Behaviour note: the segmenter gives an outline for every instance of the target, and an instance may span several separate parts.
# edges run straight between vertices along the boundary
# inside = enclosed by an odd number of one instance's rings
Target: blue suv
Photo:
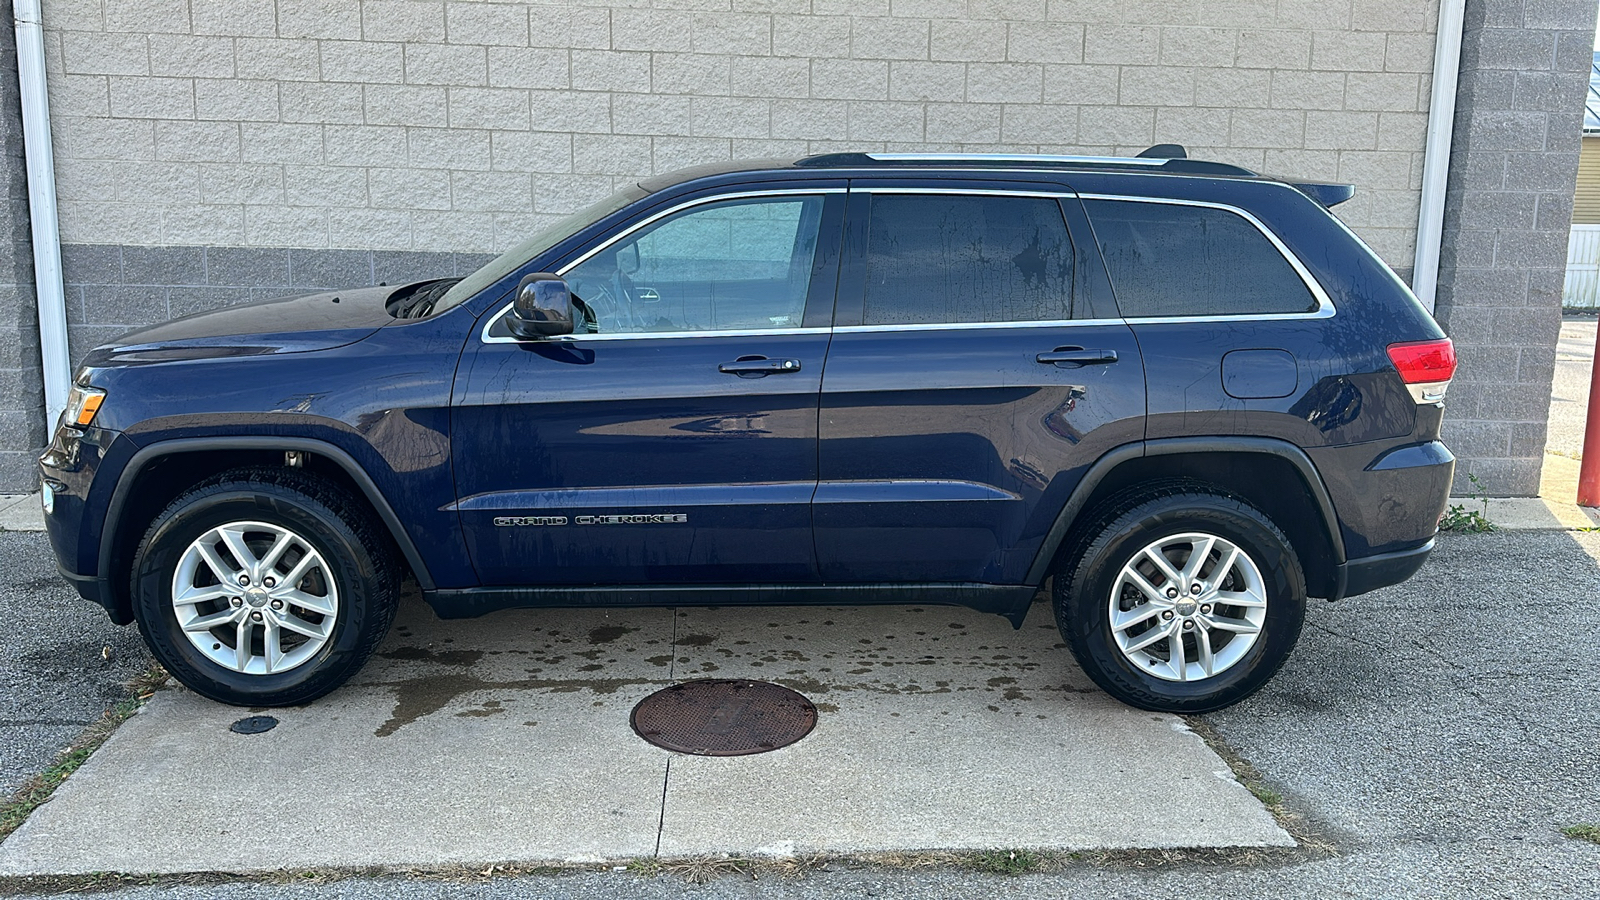
[[[1075,658],[1104,690],[1142,709],[1199,712],[1236,702],[1264,684],[1297,642],[1307,596],[1336,600],[1408,579],[1429,555],[1454,464],[1438,437],[1454,349],[1404,284],[1327,209],[1351,195],[1350,186],[1281,180],[1185,156],[1169,144],[1130,158],[863,153],[714,165],[643,181],[544,229],[466,278],[323,293],[228,307],[140,330],[89,353],[42,465],[48,532],[65,577],[121,624],[137,621],[153,653],[179,681],[209,698],[253,707],[308,703],[359,670],[387,631],[406,575],[441,617],[466,617],[514,607],[954,603],[1021,621],[1043,587]]]

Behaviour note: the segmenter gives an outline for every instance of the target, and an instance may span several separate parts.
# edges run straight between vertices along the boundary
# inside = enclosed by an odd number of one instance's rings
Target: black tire
[[[1266,515],[1239,497],[1193,482],[1170,482],[1121,495],[1097,510],[1054,582],[1053,605],[1059,630],[1082,668],[1098,686],[1124,703],[1146,710],[1179,713],[1200,713],[1227,707],[1253,694],[1280,668],[1297,642],[1303,622],[1306,597],[1305,580],[1297,554],[1287,538]],[[1211,534],[1235,545],[1253,562],[1260,575],[1267,602],[1256,640],[1232,665],[1210,676],[1181,681],[1156,676],[1132,661],[1119,646],[1112,629],[1111,592],[1118,589],[1122,610],[1142,610],[1143,593],[1119,584],[1124,565],[1156,541],[1189,533]],[[1177,634],[1185,643],[1184,660],[1195,660],[1197,635],[1190,631]],[[1153,644],[1150,655],[1168,654],[1171,673],[1170,638]],[[1235,640],[1234,634],[1219,630],[1206,634],[1209,648],[1212,634],[1220,641]],[[1219,601],[1218,616],[1245,612],[1240,608],[1223,608]],[[1134,628],[1165,627],[1155,620]],[[1222,575],[1228,584],[1235,585],[1238,575]]]
[[[327,480],[295,470],[250,468],[224,472],[183,493],[156,516],[140,542],[133,562],[131,588],[135,615],[147,645],[158,661],[183,685],[211,699],[238,706],[272,707],[306,704],[334,690],[361,668],[388,631],[397,606],[399,575],[388,537],[363,503]],[[290,669],[272,674],[246,674],[209,659],[182,631],[172,600],[174,576],[185,549],[212,528],[236,521],[260,522],[286,529],[314,548],[324,562],[338,593],[338,609],[323,645]]]

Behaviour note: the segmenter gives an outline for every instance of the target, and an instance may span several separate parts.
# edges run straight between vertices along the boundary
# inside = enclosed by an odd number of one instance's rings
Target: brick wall
[[[1532,495],[1538,492],[1561,312],[1561,295],[1596,17],[1594,0],[1476,0],[1468,3],[1436,315],[1457,345],[1460,366],[1449,396],[1444,438],[1458,457],[1456,491],[1466,492],[1470,473],[1493,495]]]
[[[37,309],[33,286],[32,251],[15,49],[10,2],[0,4],[6,15],[6,27],[0,27],[0,71],[10,75],[0,78],[0,306],[0,492],[32,491],[36,486],[35,461],[45,441],[43,388],[38,345]]]
[[[946,149],[1125,154],[1166,140],[1188,144],[1196,154],[1269,171],[1356,182],[1361,191],[1341,212],[1392,265],[1409,267],[1417,204],[1435,12],[1417,0],[1250,0],[1100,3],[1035,0],[676,0],[645,9],[625,0],[590,5],[392,0],[47,0],[45,8],[65,242],[102,245],[324,248],[480,252],[502,249],[538,225],[641,175],[728,157],[789,156],[840,149]]]

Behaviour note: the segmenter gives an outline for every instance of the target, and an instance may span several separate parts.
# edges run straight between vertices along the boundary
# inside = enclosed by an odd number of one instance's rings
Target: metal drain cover
[[[817,721],[816,707],[800,693],[775,684],[749,680],[705,679],[670,686],[643,699],[632,711],[631,723],[635,731],[649,743],[676,752],[707,756],[736,756],[765,752],[797,742],[811,732]]]

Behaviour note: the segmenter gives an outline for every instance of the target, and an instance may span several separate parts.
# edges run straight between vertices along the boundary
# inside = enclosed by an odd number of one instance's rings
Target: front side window
[[[1120,311],[1126,318],[1304,313],[1315,310],[1319,304],[1307,285],[1273,243],[1245,217],[1225,209],[1174,204],[1115,200],[1085,200],[1085,204],[1104,258]]]
[[[1071,318],[1072,248],[1059,202],[1048,196],[874,194],[870,213],[863,325],[996,323],[1065,320]]]
[[[817,244],[824,201],[822,196],[783,196],[729,200],[699,205],[668,216],[612,244],[565,273],[582,323],[578,330],[601,334],[785,329],[801,326]]]

